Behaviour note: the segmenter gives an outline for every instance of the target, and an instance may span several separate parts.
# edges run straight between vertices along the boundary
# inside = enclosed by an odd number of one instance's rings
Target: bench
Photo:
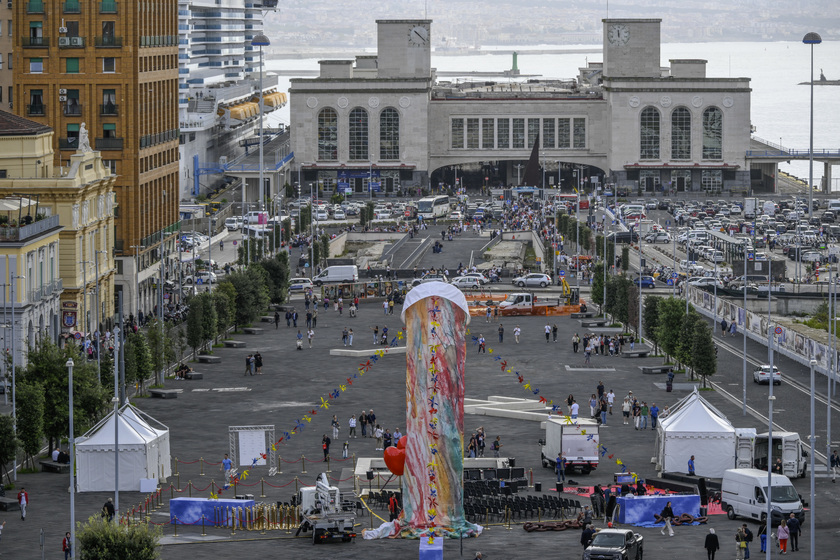
[[[620,355],[624,358],[638,358],[647,357],[653,349],[649,348],[644,348],[642,349],[636,349],[632,350],[628,349],[623,349]]]
[[[594,312],[574,312],[569,315],[573,319],[586,319],[594,317]]]
[[[274,317],[272,316],[262,316],[261,318],[261,322],[266,323],[274,323]]]
[[[199,355],[196,360],[200,363],[210,364],[217,363],[221,363],[222,360],[220,356],[208,355]]]
[[[190,372],[185,372],[185,378],[188,380],[199,380],[203,379],[203,373],[199,372],[189,371]]]
[[[70,473],[70,463],[61,463],[50,460],[40,460],[39,463],[41,466],[41,472],[51,472],[59,474]]]
[[[607,323],[606,319],[591,319],[589,320],[580,320],[580,323],[583,328],[604,327]]]
[[[153,398],[172,399],[177,398],[181,390],[177,389],[149,389],[150,396]]]
[[[20,505],[16,498],[12,498],[4,497],[0,497],[0,511],[7,511],[5,512],[14,511],[20,511]]]
[[[242,329],[245,334],[256,335],[262,334],[264,330],[263,328],[255,327],[247,327]]]
[[[673,366],[669,366],[639,366],[639,368],[643,374],[666,374],[673,369]]]
[[[224,341],[223,342],[225,347],[230,348],[245,348],[246,346],[246,342],[242,341],[230,340],[226,340]]]

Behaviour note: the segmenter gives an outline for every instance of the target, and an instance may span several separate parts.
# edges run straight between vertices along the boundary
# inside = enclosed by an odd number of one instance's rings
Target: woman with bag
[[[746,539],[746,534],[744,533],[742,528],[738,528],[735,536],[736,544],[736,559],[743,560],[745,557],[745,552],[747,544]]]
[[[787,545],[790,534],[787,523],[783,518],[778,528],[778,538],[780,550],[780,554],[787,554]]]

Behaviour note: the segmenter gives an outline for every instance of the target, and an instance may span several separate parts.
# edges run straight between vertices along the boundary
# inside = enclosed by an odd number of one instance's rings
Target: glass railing
[[[122,37],[106,36],[96,37],[95,42],[95,47],[122,47]]]

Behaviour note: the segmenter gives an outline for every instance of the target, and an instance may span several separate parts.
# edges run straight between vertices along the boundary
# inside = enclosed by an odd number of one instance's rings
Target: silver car
[[[550,276],[546,274],[536,273],[532,273],[526,275],[514,278],[512,282],[514,286],[523,287],[536,287],[534,286],[545,287],[551,285],[552,281]]]

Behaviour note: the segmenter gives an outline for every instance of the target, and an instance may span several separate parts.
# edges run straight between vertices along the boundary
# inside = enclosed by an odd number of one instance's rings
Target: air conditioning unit
[[[59,33],[67,33],[67,28],[65,27],[59,27],[58,29]]]
[[[70,37],[70,45],[73,46],[83,46],[83,38],[81,37]]]
[[[58,46],[60,47],[65,46],[70,46],[70,38],[68,37],[59,37],[58,40]]]
[[[67,93],[67,89],[59,89],[58,91],[59,95],[66,95]]]
[[[12,2],[8,2],[7,4],[7,8],[10,9],[12,9],[13,5],[12,6]]]
[[[68,98],[64,95],[60,95],[59,97],[59,101],[61,102],[65,102],[67,99]]]

